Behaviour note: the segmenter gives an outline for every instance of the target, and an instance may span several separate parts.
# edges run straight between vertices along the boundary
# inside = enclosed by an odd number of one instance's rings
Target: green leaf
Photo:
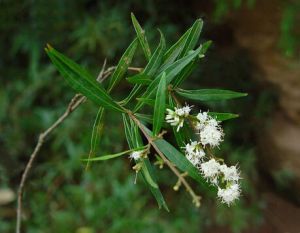
[[[208,89],[190,90],[176,89],[176,93],[185,98],[194,100],[203,101],[216,101],[225,100],[242,97],[247,96],[247,94],[228,90],[214,89]]]
[[[211,44],[211,41],[208,41],[201,45],[201,50],[198,57],[197,57],[189,64],[176,76],[172,82],[174,88],[175,87],[179,86],[187,77],[189,77],[192,72],[198,65],[199,60],[204,56],[201,57],[201,55],[204,55],[208,49]]]
[[[145,182],[148,186],[150,190],[155,198],[158,204],[159,208],[164,207],[165,210],[169,211],[168,207],[160,190],[159,187],[156,188],[149,184],[150,183],[146,180],[145,169],[146,169],[148,174],[151,178],[151,179],[156,185],[156,179],[155,175],[154,170],[148,158],[146,158],[144,159],[144,163],[143,165],[145,168],[142,167],[142,176]]]
[[[155,102],[153,120],[153,131],[154,135],[157,135],[160,131],[162,124],[164,120],[165,111],[166,107],[166,75],[164,72],[159,83],[157,90]]]
[[[122,56],[119,62],[110,79],[110,82],[107,90],[109,92],[118,84],[125,74],[126,73],[129,66],[135,53],[137,47],[138,41],[139,40],[135,39],[133,41],[126,50]]]
[[[124,127],[125,135],[128,145],[130,149],[134,148],[134,138],[132,133],[131,128],[130,122],[127,115],[123,113],[123,115],[122,113]]]
[[[152,187],[156,189],[158,189],[158,185],[157,184],[153,179],[153,178],[150,173],[148,169],[149,164],[150,165],[151,165],[149,161],[148,165],[147,167],[146,163],[147,159],[143,159],[142,162],[142,169],[143,175],[148,184]]]
[[[203,22],[201,19],[197,19],[191,28],[191,29],[188,35],[186,42],[182,51],[180,55],[179,54],[179,58],[183,57],[183,56],[187,55],[190,50],[194,49],[199,39],[200,34],[203,26]]]
[[[57,51],[53,47],[48,46],[45,50],[53,63],[61,74],[66,80],[73,89],[81,93],[98,105],[99,105],[105,108],[111,109],[116,111],[123,112],[123,110],[108,94],[105,90],[88,72],[73,61]]]
[[[222,113],[212,112],[208,112],[208,115],[212,116],[214,118],[218,121],[225,121],[231,119],[233,119],[239,117],[239,115],[238,114],[228,113]]]
[[[90,147],[89,158],[91,158],[95,156],[96,150],[100,142],[100,140],[103,130],[103,124],[104,112],[104,108],[102,107],[100,107],[97,113],[96,118],[94,122],[91,139],[91,143]],[[89,165],[89,161],[86,166],[86,170],[87,169]]]
[[[156,200],[159,206],[160,209],[162,205],[168,212],[168,208],[161,192],[157,184],[154,172],[150,162],[148,158],[144,158],[143,160],[142,169],[142,176],[145,182],[149,188]],[[125,128],[125,132],[127,141],[130,148],[134,146],[140,147],[143,144],[141,136],[139,132],[139,128],[137,126],[127,115],[123,114],[123,120]]]
[[[142,75],[146,75],[150,77],[154,75],[156,73],[162,62],[162,58],[165,48],[165,40],[163,35],[161,32],[161,37],[160,42],[157,48],[153,54],[150,60],[141,74]],[[142,85],[135,85],[128,96],[122,101],[122,105],[126,105],[127,104],[144,89]]]
[[[136,99],[140,102],[144,102],[143,103],[148,105],[154,107],[155,103],[155,100],[153,99],[139,98]],[[167,104],[166,103],[166,108],[171,108],[171,106]]]
[[[186,66],[198,55],[201,50],[201,46],[199,48],[190,54],[175,62],[171,65],[164,71],[166,74],[166,85],[168,85],[178,73],[182,71],[184,68]],[[155,78],[147,88],[145,92],[142,96],[141,98],[151,99],[152,94],[153,96],[156,91],[157,87],[163,74],[163,72]],[[139,102],[134,109],[134,112],[138,111],[144,104],[143,102]]]
[[[163,139],[157,138],[159,139],[154,140],[153,142],[156,147],[175,165],[182,171],[188,173],[188,175],[201,184],[203,188],[210,191],[215,189],[214,187],[210,186],[200,174],[199,170],[190,163],[188,159],[173,146],[169,143]],[[144,126],[143,127],[147,134],[151,137],[153,135],[151,131]]]
[[[163,62],[164,61],[162,66],[160,69],[161,71],[165,69],[168,66],[174,62],[178,57],[184,47],[185,44],[188,36],[191,29],[192,28],[188,29],[180,39],[166,52],[163,58]]]
[[[165,51],[166,45],[165,39],[163,34],[159,29],[160,36],[160,40],[159,44],[156,49],[147,65],[146,66],[143,72],[143,73],[148,75],[151,76],[155,75],[163,60],[163,56]]]
[[[133,149],[132,149],[125,151],[114,154],[111,154],[97,157],[93,158],[82,159],[82,161],[88,161],[92,162],[97,161],[103,161],[119,157],[123,155],[128,154],[134,151],[139,151],[144,149],[147,147],[143,146],[145,147],[141,147]]]
[[[137,35],[139,41],[143,50],[147,60],[150,60],[151,55],[151,51],[145,35],[145,33],[144,31],[137,20],[133,13],[131,13],[131,17],[133,25]]]
[[[137,113],[135,114],[137,118],[141,121],[146,123],[153,124],[153,119],[152,115],[150,115]]]
[[[143,74],[145,73],[139,73],[141,74],[137,74],[128,78],[125,79],[130,83],[137,84],[145,85],[149,85],[152,81],[152,80],[149,75]]]

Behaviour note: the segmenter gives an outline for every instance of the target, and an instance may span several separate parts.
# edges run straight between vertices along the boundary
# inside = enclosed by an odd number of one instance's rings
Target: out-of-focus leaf
[[[247,96],[247,93],[242,93],[228,90],[214,89],[208,89],[190,90],[176,89],[176,93],[185,98],[194,100],[203,101],[216,101],[225,100],[242,97]]]
[[[150,60],[151,55],[151,51],[145,35],[145,32],[140,25],[133,13],[131,13],[131,17],[133,25],[135,30],[140,43],[145,55],[147,60]]]
[[[72,88],[81,93],[91,100],[95,103],[105,108],[111,109],[116,111],[123,112],[123,110],[109,95],[106,91],[88,72],[73,61],[57,51],[53,47],[48,46],[45,50],[53,63],[61,74],[65,78]]]
[[[165,111],[166,105],[166,75],[164,72],[159,83],[157,90],[155,102],[153,120],[153,131],[154,135],[157,135],[160,131],[162,124],[164,120]]]
[[[181,72],[184,68],[186,66],[198,55],[201,50],[201,46],[199,48],[190,54],[175,62],[171,65],[164,71],[166,74],[166,85],[168,85],[179,72]],[[155,93],[160,80],[163,73],[162,73],[156,77],[148,87],[145,92],[142,96],[141,98],[143,98],[150,99],[153,94]],[[144,104],[143,102],[139,102],[134,109],[134,112],[138,111]]]
[[[100,107],[98,111],[94,122],[91,139],[91,143],[90,147],[89,158],[91,158],[95,156],[96,151],[97,147],[99,144],[103,129],[103,124],[104,108],[102,107]],[[86,166],[87,169],[89,165],[89,161]]]
[[[139,73],[141,74],[137,74],[128,78],[125,79],[130,83],[137,84],[145,85],[149,85],[152,81],[152,80],[149,75],[143,74],[145,73]]]
[[[239,117],[239,115],[238,114],[228,113],[224,113],[212,112],[208,112],[208,115],[212,116],[214,118],[218,121],[225,121],[231,119],[233,119]]]
[[[133,41],[126,50],[122,56],[119,62],[110,79],[110,82],[107,90],[109,92],[118,84],[125,74],[126,73],[129,66],[135,53],[137,47],[138,41],[139,40],[135,39]]]
[[[132,149],[125,151],[114,154],[106,155],[92,158],[82,159],[82,161],[88,161],[92,162],[97,161],[102,161],[111,159],[119,157],[123,155],[128,154],[134,151],[138,151],[143,150],[145,149],[145,145],[144,147],[140,147],[138,148]]]
[[[197,19],[191,28],[191,30],[190,30],[185,44],[183,50],[182,49],[180,56],[179,54],[179,58],[183,57],[191,50],[195,47],[199,39],[200,34],[203,26],[203,22],[202,19]]]

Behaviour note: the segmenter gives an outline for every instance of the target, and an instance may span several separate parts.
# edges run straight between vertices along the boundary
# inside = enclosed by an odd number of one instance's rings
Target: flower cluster
[[[189,119],[192,126],[196,131],[199,136],[199,141],[191,141],[184,146],[186,158],[196,167],[197,167],[205,179],[218,188],[218,196],[222,202],[230,205],[235,200],[239,198],[240,192],[239,179],[240,181],[240,173],[236,166],[229,167],[225,164],[220,164],[216,159],[211,156],[206,155],[204,150],[208,147],[218,147],[223,140],[224,134],[219,121],[209,115],[208,112],[200,112],[195,116],[190,115],[191,107],[187,105],[181,108],[175,108],[175,110],[167,109],[166,121],[177,128],[177,133],[182,128],[185,120]]]
[[[167,109],[168,115],[167,113],[165,120],[173,126],[177,126],[177,132],[179,131],[182,126],[183,128],[184,121],[189,115],[189,114],[191,110],[191,106],[186,105],[185,107],[179,108],[175,107],[174,111],[170,109]]]
[[[218,196],[222,202],[227,204],[229,205],[234,201],[239,198],[240,194],[240,185],[239,187],[240,173],[236,166],[232,166],[228,167],[226,164],[222,164],[222,165],[214,159],[210,159],[209,161],[205,162],[200,165],[200,170],[204,177],[214,185],[217,186],[218,190]]]

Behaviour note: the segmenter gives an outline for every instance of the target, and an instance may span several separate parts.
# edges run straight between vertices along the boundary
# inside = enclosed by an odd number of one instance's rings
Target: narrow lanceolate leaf
[[[212,112],[208,112],[208,115],[212,116],[214,118],[218,121],[224,121],[236,118],[240,117],[239,116],[238,114],[228,113],[224,113]]]
[[[99,105],[105,108],[111,109],[116,111],[123,112],[123,110],[109,95],[106,91],[88,72],[73,61],[57,51],[53,47],[48,46],[45,50],[53,63],[61,74],[66,80],[73,89],[81,93],[98,105]]]
[[[194,179],[202,185],[202,187],[208,190],[213,190],[214,188],[213,187],[208,185],[208,184],[205,180],[201,175],[198,169],[192,165],[186,157],[181,153],[173,146],[169,143],[163,139],[157,138],[159,139],[154,140],[153,142],[155,145],[167,158],[169,160],[175,165],[181,170],[181,171],[189,173],[187,174]],[[152,132],[144,126],[144,130],[146,131],[148,135],[152,137]]]
[[[188,77],[189,77],[193,70],[197,67],[200,60],[200,59],[204,57],[204,55],[207,51],[211,44],[211,41],[207,41],[201,45],[201,50],[198,57],[197,57],[189,64],[177,75],[176,76],[172,82],[173,87],[177,87],[177,86],[181,85],[182,82]]]
[[[166,75],[164,72],[159,83],[157,90],[155,102],[153,120],[153,131],[154,135],[157,135],[159,133],[162,126],[162,124],[164,120],[166,105]]]
[[[160,67],[160,71],[164,70],[165,68],[171,64],[176,60],[183,49],[190,31],[192,29],[188,29],[180,39],[172,46],[171,47],[165,54],[163,58],[163,64],[161,68]]]
[[[104,108],[102,107],[100,107],[97,113],[96,118],[94,122],[91,139],[91,142],[89,155],[89,159],[95,156],[96,150],[100,142],[100,140],[103,130],[103,124],[104,112]],[[86,166],[86,170],[87,169],[89,165],[89,161]]]
[[[126,114],[122,114],[124,127],[125,135],[129,148],[132,149],[134,148],[134,138],[131,130],[130,123],[130,122],[127,115]]]
[[[130,83],[134,84],[149,85],[152,81],[152,80],[149,75],[143,74],[145,73],[139,73],[141,74],[137,74],[128,78],[125,79]]]
[[[160,40],[159,44],[156,49],[147,65],[146,66],[143,72],[143,73],[148,75],[151,76],[155,75],[155,74],[158,70],[158,69],[161,65],[163,60],[163,56],[165,52],[166,44],[164,36],[162,32],[160,31],[159,30],[160,36]]]
[[[145,55],[147,60],[150,60],[151,55],[151,51],[145,35],[145,32],[140,25],[133,13],[131,13],[131,17],[133,25],[135,30],[140,43]]]
[[[189,33],[185,44],[183,49],[182,50],[180,56],[179,54],[179,58],[183,57],[184,56],[191,50],[195,47],[199,39],[200,34],[203,26],[203,21],[200,19],[199,19],[195,21],[195,22],[191,28],[191,29]]]
[[[114,154],[106,155],[92,158],[82,159],[82,161],[88,161],[92,162],[97,161],[103,161],[119,157],[123,155],[129,154],[130,153],[134,151],[139,151],[145,149],[145,147],[141,147],[137,148],[121,152]]]
[[[192,62],[195,57],[200,54],[201,48],[200,46],[199,48],[190,54],[175,62],[173,64],[166,68],[165,72],[166,74],[166,85],[168,85],[178,73],[182,71],[190,62]],[[147,88],[145,92],[141,97],[142,98],[150,99],[156,92],[159,82],[163,73],[163,72],[157,76],[151,83]],[[136,106],[134,110],[135,112],[139,110],[144,104],[143,102],[139,102]]]
[[[147,167],[146,163],[148,159],[146,158],[147,159],[143,159],[142,164],[142,169],[143,175],[148,184],[152,187],[156,189],[158,189],[158,185],[157,184],[153,179],[152,174],[151,176],[149,169],[148,171],[148,166],[151,166],[150,162],[149,162]]]
[[[156,188],[149,184],[148,180],[146,179],[146,175],[145,173],[147,172],[154,184],[158,184],[157,183],[154,170],[148,158],[147,157],[144,161],[142,168],[142,176],[156,200],[158,204],[159,208],[164,207],[165,210],[169,211],[168,207],[160,190],[158,186]]]
[[[108,90],[109,93],[120,81],[124,76],[130,64],[135,53],[137,47],[138,41],[139,40],[135,39],[133,41],[126,50],[122,56],[115,70],[110,79],[110,82],[107,90]]]
[[[185,98],[194,100],[203,101],[216,101],[225,100],[242,97],[247,96],[247,93],[233,92],[235,91],[216,89],[206,89],[192,90],[188,90],[178,89],[177,88],[176,93]]]
[[[151,57],[150,61],[148,63],[143,71],[140,75],[145,75],[150,78],[155,75],[162,62],[162,57],[164,53],[165,49],[165,40],[163,35],[161,32],[161,37],[160,42],[157,48]],[[130,102],[133,98],[139,94],[140,94],[143,89],[143,86],[140,84],[138,84],[134,86],[129,95],[122,101],[122,105],[125,105]]]

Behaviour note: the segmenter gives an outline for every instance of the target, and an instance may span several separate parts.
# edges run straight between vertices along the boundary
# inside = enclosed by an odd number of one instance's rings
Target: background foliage
[[[229,163],[239,162],[244,178],[242,184],[244,195],[241,201],[230,209],[209,199],[203,200],[203,206],[196,210],[184,190],[177,193],[171,190],[168,170],[161,172],[162,189],[171,209],[171,214],[157,210],[155,201],[140,180],[137,186],[133,184],[134,174],[127,159],[118,159],[109,163],[94,164],[88,172],[84,172],[79,156],[88,152],[92,125],[97,109],[93,104],[88,103],[78,109],[47,142],[36,162],[26,189],[25,197],[25,223],[26,232],[76,232],[81,233],[104,232],[198,232],[214,225],[228,225],[235,233],[252,226],[257,226],[263,221],[260,214],[264,205],[257,193],[256,150],[254,125],[266,118],[273,103],[272,90],[259,95],[259,88],[250,81],[254,66],[244,50],[235,46],[223,57],[224,46],[231,32],[220,28],[224,15],[233,10],[237,10],[244,1],[217,1],[208,3],[192,1],[187,5],[185,1],[179,1],[173,5],[166,1],[143,1],[131,0],[125,1],[61,0],[45,1],[41,0],[9,1],[0,1],[0,54],[0,75],[1,79],[0,94],[0,188],[9,188],[16,190],[22,171],[36,141],[38,133],[49,126],[63,111],[74,93],[62,80],[45,54],[43,49],[46,43],[51,43],[97,75],[106,57],[110,66],[114,65],[135,34],[130,22],[130,12],[134,11],[146,29],[151,45],[156,44],[157,31],[147,29],[158,27],[165,33],[168,43],[174,42],[185,29],[199,16],[205,19],[204,38],[215,41],[205,60],[195,73],[192,80],[186,85],[191,87],[196,83],[206,87],[222,87],[251,93],[247,100],[239,100],[232,104],[221,104],[213,107],[219,110],[237,112],[241,114],[241,119],[225,124],[226,140],[220,151]],[[297,36],[293,32],[293,22],[300,4],[292,3],[285,3],[284,17],[280,26],[282,33],[279,45],[287,56],[295,55],[297,50]],[[109,115],[109,124],[105,126],[101,147],[102,153],[122,151],[125,144],[121,121],[117,116]],[[0,232],[12,232],[14,227],[14,212],[15,202],[0,208]],[[129,86],[123,85],[122,90],[126,93]],[[248,5],[259,4],[252,1],[246,1]]]

